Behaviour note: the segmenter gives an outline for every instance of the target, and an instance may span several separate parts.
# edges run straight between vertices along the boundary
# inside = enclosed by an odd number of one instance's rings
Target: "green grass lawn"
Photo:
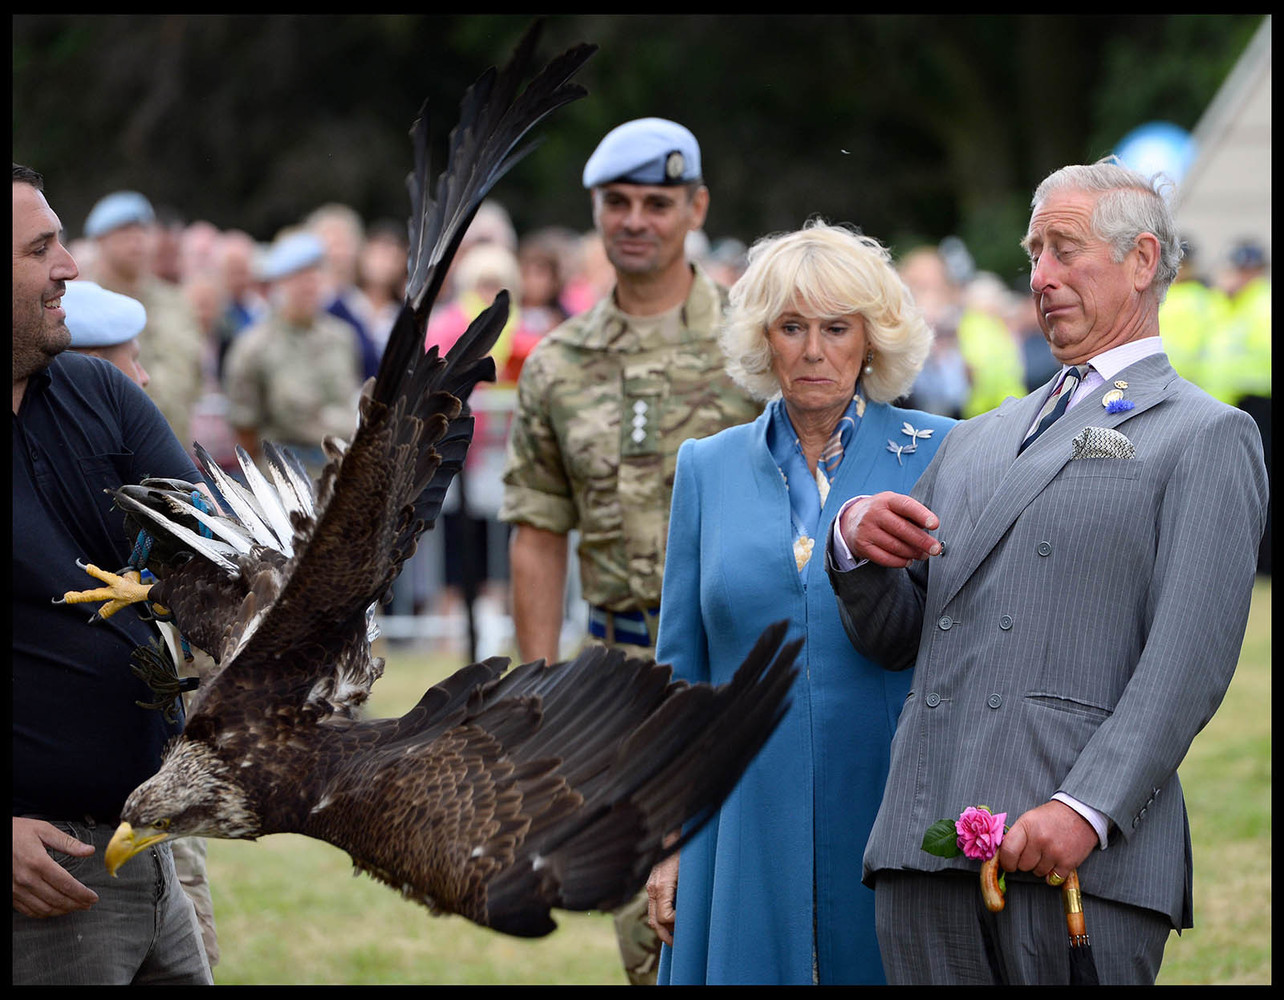
[[[1272,899],[1271,800],[1271,585],[1267,582],[1258,582],[1237,673],[1218,712],[1196,739],[1179,772],[1187,802],[1194,854],[1194,928],[1171,936],[1158,982],[1162,985],[1189,984],[1271,984]]]
[[[625,984],[609,915],[558,914],[560,928],[546,939],[519,941],[477,927],[457,917],[436,917],[367,877],[354,878],[347,854],[322,843],[293,835],[275,835],[254,843],[210,841],[209,864],[222,956],[214,978],[220,984]],[[1180,771],[1190,814],[1195,860],[1195,928],[1170,940],[1159,984],[1270,984],[1271,972],[1271,587],[1266,581],[1258,584],[1238,672],[1217,715],[1196,740]],[[375,715],[399,714],[415,703],[424,690],[461,663],[455,659],[391,650],[384,678],[375,686],[371,709]]]

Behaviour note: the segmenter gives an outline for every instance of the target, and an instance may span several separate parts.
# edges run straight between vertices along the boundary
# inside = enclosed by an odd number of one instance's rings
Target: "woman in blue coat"
[[[665,942],[658,981],[671,984],[882,983],[884,978],[875,934],[873,891],[860,884],[862,852],[885,786],[890,742],[911,677],[882,670],[858,656],[844,633],[825,570],[827,528],[846,500],[886,490],[909,492],[954,421],[889,405],[908,392],[927,355],[932,336],[879,243],[843,227],[813,221],[800,231],[759,241],[751,250],[748,269],[734,287],[722,343],[733,379],[770,404],[755,422],[683,444],[677,458],[656,657],[688,681],[727,682],[766,625],[785,617],[806,641],[788,714],[715,817],[678,855],[656,868],[648,884],[652,919]]]

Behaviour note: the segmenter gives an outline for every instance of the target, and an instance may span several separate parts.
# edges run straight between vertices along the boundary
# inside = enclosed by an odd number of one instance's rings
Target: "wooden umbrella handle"
[[[1063,907],[1066,917],[1068,933],[1072,943],[1084,943],[1087,939],[1087,935],[1082,905],[1081,893],[1077,870],[1070,873],[1061,887],[1063,902]]]

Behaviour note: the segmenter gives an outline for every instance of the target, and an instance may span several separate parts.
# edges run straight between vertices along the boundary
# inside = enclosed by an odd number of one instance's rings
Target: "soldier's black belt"
[[[659,607],[639,611],[611,611],[599,606],[589,605],[588,624],[589,634],[609,644],[622,643],[647,647],[655,646]]]

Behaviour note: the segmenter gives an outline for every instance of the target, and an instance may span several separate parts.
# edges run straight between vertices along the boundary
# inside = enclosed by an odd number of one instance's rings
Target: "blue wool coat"
[[[869,403],[842,461],[821,514],[817,544],[802,574],[796,569],[788,493],[767,443],[767,430],[776,401],[757,421],[682,444],[677,460],[656,657],[688,681],[728,682],[767,624],[787,617],[791,622],[790,638],[805,637],[790,707],[783,721],[713,820],[681,851],[674,948],[662,951],[659,980],[663,984],[811,984],[815,966],[821,983],[883,983],[883,976],[874,927],[873,891],[861,884],[861,857],[884,789],[892,737],[912,672],[890,673],[858,656],[843,630],[834,593],[826,577],[823,548],[829,524],[847,498],[889,490],[908,493],[954,422],[946,417]],[[898,460],[887,444],[909,445],[904,425],[935,432]]]

